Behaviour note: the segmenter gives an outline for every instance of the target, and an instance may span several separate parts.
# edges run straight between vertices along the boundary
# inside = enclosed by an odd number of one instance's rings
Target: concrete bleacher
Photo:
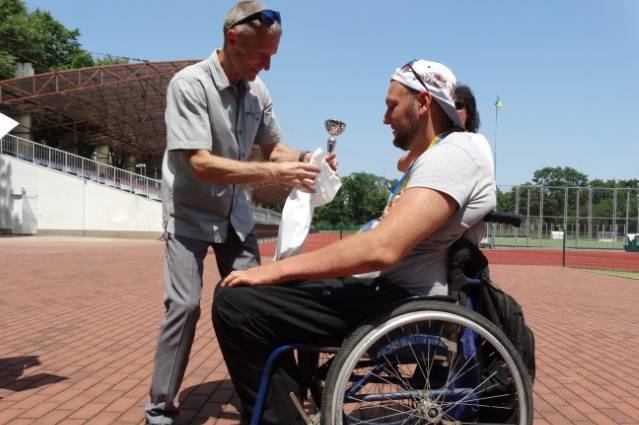
[[[162,231],[162,212],[160,198],[160,181],[17,137],[8,135],[0,139],[0,233],[27,234],[60,234],[86,236],[130,237],[159,238]],[[280,214],[263,208],[253,207],[253,213],[261,238],[276,237]]]

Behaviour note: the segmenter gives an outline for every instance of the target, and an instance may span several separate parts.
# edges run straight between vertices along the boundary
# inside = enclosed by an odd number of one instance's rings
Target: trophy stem
[[[328,139],[327,146],[327,150],[329,154],[333,152],[335,148],[337,140],[335,137],[331,137]]]

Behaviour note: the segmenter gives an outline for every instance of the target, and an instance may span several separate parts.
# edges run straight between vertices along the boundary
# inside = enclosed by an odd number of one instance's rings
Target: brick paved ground
[[[141,241],[34,237],[30,238],[0,238],[0,424],[98,424],[105,423],[134,424],[142,422],[142,408],[146,401],[155,340],[162,313],[162,244],[157,241]],[[492,274],[496,281],[516,296],[524,306],[527,318],[536,333],[538,374],[535,389],[535,425],[588,424],[639,424],[639,317],[636,306],[639,296],[639,282],[557,267],[494,265]],[[185,380],[179,398],[183,409],[178,424],[237,423],[237,412],[231,403],[233,392],[209,322],[212,289],[217,277],[213,263],[207,262],[203,311]]]

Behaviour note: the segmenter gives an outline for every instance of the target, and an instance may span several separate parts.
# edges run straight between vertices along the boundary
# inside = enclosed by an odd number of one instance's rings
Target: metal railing
[[[261,207],[252,205],[253,216],[256,222],[261,224],[274,225],[279,225],[281,218],[281,214],[271,210]]]
[[[153,200],[160,201],[161,181],[67,152],[12,135],[6,135],[0,139],[0,154],[7,154],[36,165],[63,172],[133,194],[143,196]],[[253,215],[256,222],[261,224],[278,225],[282,214],[257,206],[252,206]]]
[[[629,187],[569,187],[523,186],[499,186],[500,194],[499,211],[516,213],[522,217],[522,226],[518,228],[503,224],[487,224],[487,243],[496,246],[550,248],[561,248],[565,242],[567,248],[606,249],[624,249],[628,244],[629,235],[639,234],[639,188]]]
[[[31,163],[51,169],[59,171],[130,193],[146,197],[159,202],[161,182],[151,178],[77,155],[11,135],[5,135],[0,141],[0,154],[6,154]]]

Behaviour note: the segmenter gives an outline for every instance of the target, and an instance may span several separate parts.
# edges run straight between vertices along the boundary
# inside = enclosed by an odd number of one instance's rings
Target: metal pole
[[[568,228],[567,217],[568,219],[568,187],[565,187],[564,192],[564,226],[563,224],[564,230],[564,244],[565,246],[565,241],[566,235]]]
[[[531,193],[531,189],[532,188],[528,187],[527,192],[527,202],[526,223],[526,237],[527,239],[526,244],[527,246],[529,241],[530,235],[530,204],[531,198],[530,200]]]
[[[576,201],[576,213],[575,226],[576,230],[575,241],[575,247],[578,247],[578,243],[580,232],[579,226],[580,202],[580,188],[577,188]]]
[[[613,243],[616,243],[617,237],[617,188],[613,188],[613,219],[611,233],[614,232],[614,239]]]
[[[565,267],[566,265],[566,230],[564,227],[563,236],[563,245],[562,262],[562,266]]]
[[[538,230],[539,246],[541,247],[542,236],[543,216],[543,210],[544,188],[543,183],[540,187],[540,195],[539,216],[539,223]]]
[[[498,112],[499,108],[497,107],[497,103],[496,101],[495,108],[495,128],[494,149],[494,170],[495,184],[497,184],[497,150],[498,120]]]
[[[588,239],[592,239],[592,186],[588,186]]]
[[[625,225],[624,236],[624,238],[627,233],[629,233],[629,219],[630,199],[630,189],[627,189],[627,193],[626,212]]]
[[[519,186],[515,186],[515,214],[519,216],[519,208],[520,192],[520,188]],[[515,226],[515,237],[517,245],[518,245],[518,234],[519,228]]]

